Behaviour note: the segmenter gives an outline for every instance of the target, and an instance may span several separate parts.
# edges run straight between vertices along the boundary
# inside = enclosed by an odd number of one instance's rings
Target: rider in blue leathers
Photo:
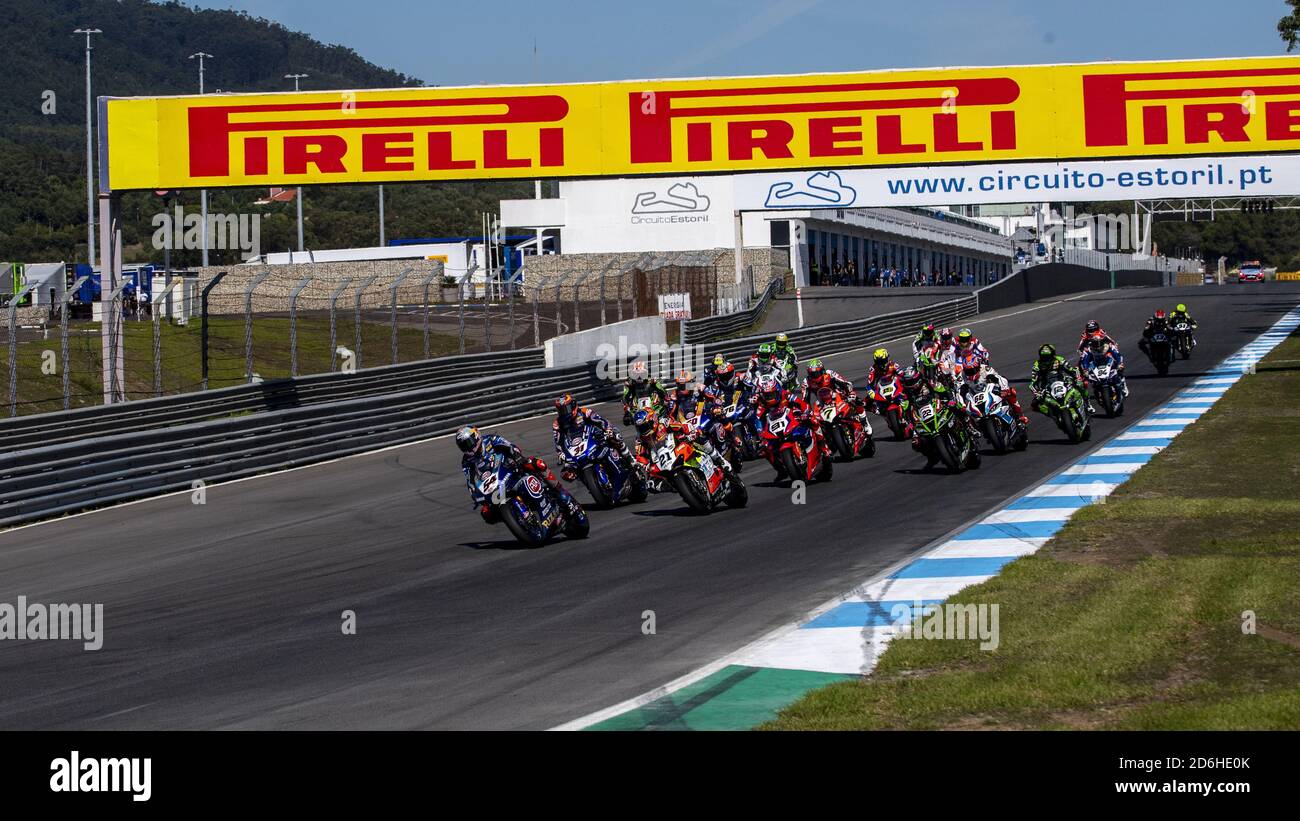
[[[484,520],[491,524],[497,521],[496,508],[487,501],[476,498],[476,479],[486,466],[490,456],[500,454],[523,471],[533,474],[542,480],[555,492],[570,514],[581,514],[581,508],[576,500],[559,482],[543,461],[534,457],[526,457],[518,447],[500,435],[494,434],[481,434],[476,427],[465,426],[458,431],[455,438],[457,446],[462,452],[461,468],[466,478],[472,498]]]

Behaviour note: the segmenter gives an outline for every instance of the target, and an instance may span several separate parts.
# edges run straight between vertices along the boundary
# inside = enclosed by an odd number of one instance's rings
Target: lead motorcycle
[[[1189,359],[1194,345],[1191,326],[1189,322],[1185,321],[1180,321],[1173,324],[1171,331],[1171,335],[1174,341],[1174,348],[1184,361]]]
[[[747,489],[738,474],[725,472],[711,457],[688,440],[666,430],[651,446],[646,467],[648,476],[653,486],[661,490],[674,488],[690,508],[697,513],[707,514],[724,504],[734,508],[744,508],[748,500]]]
[[[922,452],[928,457],[941,462],[952,472],[979,468],[982,460],[976,446],[976,440],[948,403],[934,396],[914,407],[915,430]]]
[[[517,465],[502,454],[493,454],[477,475],[472,494],[475,504],[488,504],[520,543],[536,547],[561,534],[577,539],[587,538],[590,528],[589,518],[579,505],[575,515],[571,516],[556,492],[537,476],[519,469]]]
[[[591,495],[594,503],[598,508],[607,509],[622,501],[641,502],[647,498],[647,491],[636,471],[636,467],[611,448],[600,430],[591,426],[586,426],[583,431],[570,436],[564,444],[566,454],[578,476]]]

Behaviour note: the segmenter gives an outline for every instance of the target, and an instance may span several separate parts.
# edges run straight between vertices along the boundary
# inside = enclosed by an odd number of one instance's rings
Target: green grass
[[[49,339],[23,340],[18,347],[18,390],[19,414],[42,412],[62,409],[62,372],[44,373],[45,351],[52,351],[56,362],[61,348],[58,325],[51,327]],[[160,324],[163,394],[198,390],[202,380],[200,324],[196,321],[187,326]],[[69,335],[69,373],[73,408],[101,401],[101,345],[98,323],[72,323]],[[209,388],[217,388],[245,383],[245,327],[243,317],[213,317],[209,323]],[[289,320],[285,317],[261,317],[253,322],[253,371],[265,379],[290,376]],[[127,321],[123,342],[127,396],[133,399],[154,396],[153,323]],[[329,322],[325,317],[299,317],[297,324],[299,376],[330,371]],[[391,363],[391,332],[388,324],[362,321],[362,367]],[[399,362],[423,359],[423,332],[419,326],[399,326]],[[457,353],[458,343],[453,335],[430,333],[430,353],[434,357]],[[337,344],[355,349],[355,327],[350,316],[337,322]],[[7,374],[7,351],[3,356]],[[3,400],[9,400],[6,386]]]
[[[1009,564],[1000,575],[953,597],[955,602],[1000,604],[1001,644],[994,652],[981,651],[975,641],[894,641],[871,677],[815,690],[786,709],[763,729],[1095,728],[1100,729],[1300,729],[1300,423],[1300,336],[1290,337],[1207,413],[1104,502],[1081,511],[1038,553]],[[1242,633],[1242,613],[1253,610],[1260,626],[1255,636]]]

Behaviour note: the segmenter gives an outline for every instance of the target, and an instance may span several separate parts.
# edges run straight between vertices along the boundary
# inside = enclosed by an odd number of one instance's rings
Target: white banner
[[[662,294],[658,295],[659,312],[662,318],[667,321],[688,320],[692,318],[691,312],[690,293],[674,293],[672,294]]]
[[[1300,155],[1257,155],[1251,156],[1069,162],[1036,162],[874,169],[867,168],[735,175],[735,209],[746,211],[1013,203],[1049,201],[1094,201],[1221,197],[1262,197],[1300,194]]]

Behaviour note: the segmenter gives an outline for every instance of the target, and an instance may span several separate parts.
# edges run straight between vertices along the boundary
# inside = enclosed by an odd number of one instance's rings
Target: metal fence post
[[[509,350],[515,350],[516,346],[516,331],[514,311],[515,305],[515,294],[516,284],[513,276],[507,283],[508,314],[509,346]]]
[[[313,279],[313,275],[308,274],[293,287],[289,296],[289,322],[291,357],[291,369],[290,376],[295,378],[298,374],[298,359],[297,332],[296,328],[297,322],[297,301],[300,294]]]
[[[329,300],[330,338],[330,371],[335,372],[337,359],[337,340],[336,305],[338,297],[348,288],[353,280],[353,277],[345,277],[331,293]]]
[[[605,267],[600,274],[599,294],[600,312],[600,326],[607,324],[606,309],[606,280],[609,273],[617,263],[617,259],[612,259]]]
[[[160,322],[163,304],[163,300],[170,300],[170,293],[182,280],[173,279],[165,285],[163,291],[151,297],[151,313],[153,328],[154,389],[154,396],[162,396],[161,343]]]
[[[540,299],[543,287],[539,285],[535,291],[533,299],[533,324],[534,348],[541,347],[540,334]]]
[[[201,319],[200,330],[201,362],[201,385],[203,390],[208,390],[209,374],[209,312],[208,308],[209,302],[209,294],[223,278],[227,275],[228,271],[220,271],[213,278],[202,290],[200,296]]]
[[[70,406],[70,378],[69,355],[68,326],[68,316],[71,300],[90,276],[84,275],[76,279],[72,287],[66,290],[63,296],[60,314],[61,330],[61,360],[63,399],[63,409],[67,410]]]
[[[396,365],[398,361],[397,303],[398,290],[401,284],[414,269],[408,268],[400,273],[391,286],[390,312],[391,334],[392,364]]]
[[[17,390],[17,355],[16,318],[17,310],[22,299],[32,292],[36,286],[30,284],[23,287],[21,291],[13,296],[9,303],[8,319],[9,347],[9,415],[12,417],[16,415]]]
[[[573,302],[574,332],[581,331],[581,322],[579,308],[579,294],[580,288],[585,281],[590,276],[590,272],[585,272],[575,283],[573,287]]]
[[[457,282],[459,299],[458,316],[458,349],[460,354],[465,354],[465,288],[473,273],[477,268],[477,264],[472,263],[469,267],[466,272]]]
[[[561,272],[557,279],[555,287],[555,336],[560,335],[562,323],[561,310],[562,293],[561,292],[562,284],[567,275]]]
[[[355,341],[355,350],[354,354],[356,367],[360,368],[362,364],[362,354],[361,307],[364,291],[377,279],[377,275],[372,275],[355,288],[355,299],[354,321]]]
[[[483,314],[484,340],[485,350],[491,352],[490,304],[491,300],[490,281],[485,273],[483,303]]]
[[[429,301],[429,288],[433,280],[443,276],[444,270],[442,265],[438,263],[433,271],[422,281],[423,295],[423,358],[427,360],[430,356]]]
[[[255,288],[271,275],[272,271],[268,268],[254,277],[244,291],[245,305],[245,342],[246,364],[246,378],[251,384],[253,376],[253,348],[252,325],[252,299]]]

